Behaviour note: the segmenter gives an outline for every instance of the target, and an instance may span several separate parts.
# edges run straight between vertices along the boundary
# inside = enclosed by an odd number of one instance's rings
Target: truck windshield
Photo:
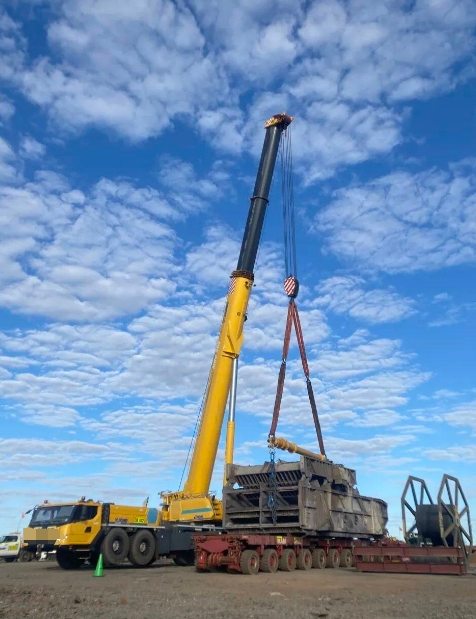
[[[9,543],[16,542],[18,541],[18,537],[13,535],[8,535],[4,536],[0,536],[0,543]]]
[[[42,507],[34,510],[29,527],[42,527],[57,525],[62,525],[68,523],[71,519],[75,506],[76,505],[64,505],[60,506]]]

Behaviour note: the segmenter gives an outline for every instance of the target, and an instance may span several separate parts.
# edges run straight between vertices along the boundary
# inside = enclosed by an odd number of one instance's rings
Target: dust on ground
[[[185,617],[216,619],[280,618],[293,619],[440,619],[476,619],[476,575],[450,576],[358,573],[354,570],[334,569],[287,572],[249,576],[219,572],[197,573],[193,567],[180,567],[173,565],[157,565],[141,570],[125,566],[115,569],[104,569],[104,577],[93,577],[93,569],[84,567],[77,571],[64,571],[52,562],[0,564],[0,619],[102,619],[130,619],[155,618],[179,619]]]

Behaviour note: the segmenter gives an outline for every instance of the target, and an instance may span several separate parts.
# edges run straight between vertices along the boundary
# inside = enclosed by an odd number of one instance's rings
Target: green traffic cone
[[[103,559],[102,552],[99,556],[99,558],[95,569],[94,576],[95,577],[100,577],[104,576],[103,571]]]

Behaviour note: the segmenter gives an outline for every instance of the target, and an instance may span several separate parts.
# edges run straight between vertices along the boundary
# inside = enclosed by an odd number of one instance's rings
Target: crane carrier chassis
[[[354,470],[326,461],[319,461],[302,455],[298,462],[276,462],[274,466],[274,482],[270,483],[271,463],[254,466],[229,465],[227,472],[228,483],[223,490],[223,532],[194,535],[196,569],[202,572],[218,567],[246,574],[255,574],[260,570],[265,572],[290,571],[296,569],[353,567],[353,543],[381,539],[386,535],[387,505],[383,500],[361,496],[356,487],[356,474]],[[275,511],[271,506],[274,501]]]

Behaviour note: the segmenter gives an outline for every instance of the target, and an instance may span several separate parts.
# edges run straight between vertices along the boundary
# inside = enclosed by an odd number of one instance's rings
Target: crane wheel
[[[354,560],[352,552],[350,549],[343,549],[341,555],[341,565],[346,568],[350,568],[353,567]]]
[[[147,530],[139,530],[134,534],[130,540],[130,545],[128,554],[128,558],[131,563],[132,564],[137,567],[146,567],[155,556],[156,546],[155,538],[151,532]]]
[[[329,551],[327,558],[326,566],[330,568],[334,568],[336,569],[340,567],[340,555],[338,550],[336,549],[332,549],[332,547]]]
[[[281,556],[279,560],[279,569],[282,571],[291,571],[295,570],[296,566],[296,555],[293,549],[285,548],[282,552]]]
[[[56,560],[58,564],[62,569],[69,570],[74,570],[79,569],[84,562],[84,560],[78,558],[76,554],[72,551],[63,548],[59,548],[56,553]]]
[[[258,553],[256,551],[249,549],[242,552],[240,560],[240,566],[242,574],[251,575],[255,575],[258,573],[260,565],[260,561]]]
[[[279,561],[278,556],[276,550],[272,549],[273,548],[269,548],[264,550],[263,554],[260,560],[260,570],[267,573],[275,573],[278,569],[278,565]]]
[[[306,548],[302,548],[297,557],[296,565],[297,569],[302,570],[308,570],[312,568],[312,556],[310,550]]]
[[[188,551],[183,551],[176,554],[173,558],[174,563],[178,566],[193,566],[195,562],[195,550],[190,550]]]
[[[101,548],[105,564],[111,566],[120,565],[128,556],[130,544],[128,535],[124,530],[118,527],[113,527],[106,535],[102,543]]]
[[[312,568],[323,569],[326,567],[327,558],[325,550],[322,548],[314,548],[312,551]]]

